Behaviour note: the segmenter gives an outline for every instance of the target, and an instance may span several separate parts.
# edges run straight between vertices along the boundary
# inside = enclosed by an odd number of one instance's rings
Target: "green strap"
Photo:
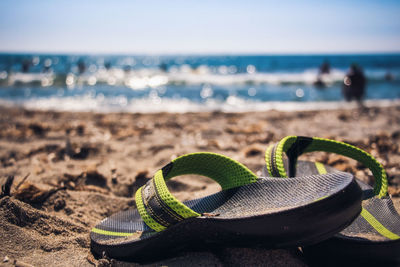
[[[400,236],[392,232],[379,222],[367,209],[363,208],[360,215],[379,233],[383,236],[387,238],[392,240],[396,240],[400,239]]]
[[[338,141],[315,137],[311,138],[298,136],[287,136],[274,146],[274,149],[268,148],[265,156],[267,168],[271,176],[289,177],[295,175],[295,166],[298,158],[301,154],[318,151],[329,152],[343,155],[358,161],[370,169],[375,179],[374,193],[379,197],[383,197],[387,195],[387,175],[382,165],[370,154],[354,146]],[[283,153],[286,153],[289,159],[289,176],[286,172],[283,162]],[[277,170],[274,176],[274,168]],[[278,171],[279,175],[275,175]]]
[[[194,153],[185,155],[177,158],[157,172],[154,177],[143,186],[137,190],[135,197],[138,211],[144,222],[151,228],[156,231],[161,231],[185,219],[200,216],[202,215],[194,211],[175,198],[169,191],[165,181],[180,175],[191,174],[195,174],[208,177],[219,183],[224,190],[249,184],[257,180],[257,176],[246,167],[235,160],[219,154],[204,152],[200,153]]]

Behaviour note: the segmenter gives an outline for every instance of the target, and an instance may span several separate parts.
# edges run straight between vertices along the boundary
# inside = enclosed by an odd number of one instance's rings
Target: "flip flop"
[[[211,246],[247,246],[286,247],[314,243],[328,238],[348,226],[358,215],[361,210],[361,190],[350,173],[336,173],[288,179],[273,178],[267,179],[260,179],[246,167],[238,162],[225,156],[213,153],[194,153],[179,157],[155,173],[154,177],[137,190],[135,197],[137,209],[133,208],[128,210],[119,212],[103,220],[91,230],[91,247],[93,252],[98,255],[105,253],[109,257],[132,260],[138,262],[146,262],[168,256],[187,249],[207,248]],[[178,175],[195,174],[209,177],[220,184],[222,191],[212,195],[182,203],[169,192],[165,181]]]
[[[265,156],[266,164],[263,170],[263,175],[275,177],[293,177],[314,175],[339,172],[335,169],[317,162],[296,161],[301,154],[317,151],[329,152],[339,154],[357,160],[370,169],[375,179],[375,184],[374,188],[356,179],[363,191],[362,211],[357,219],[348,227],[334,237],[319,244],[304,248],[303,251],[314,259],[323,259],[326,266],[327,261],[333,264],[343,263],[350,264],[354,263],[371,265],[377,262],[381,264],[400,264],[400,215],[396,210],[391,199],[387,194],[387,175],[381,164],[367,152],[346,143],[319,138],[288,136],[276,144],[268,147]],[[287,159],[283,157],[283,153],[287,154]]]

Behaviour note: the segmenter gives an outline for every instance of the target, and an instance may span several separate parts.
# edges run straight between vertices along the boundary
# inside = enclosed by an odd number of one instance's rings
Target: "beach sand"
[[[134,205],[133,195],[136,189],[145,183],[157,170],[179,155],[199,151],[210,151],[225,154],[243,163],[259,175],[263,166],[264,152],[267,146],[287,135],[319,136],[349,142],[371,153],[385,166],[389,177],[389,192],[393,197],[397,210],[400,206],[400,105],[391,107],[371,108],[363,112],[352,110],[289,112],[272,111],[248,113],[197,113],[175,114],[168,113],[148,114],[129,114],[125,113],[111,114],[33,111],[16,108],[0,108],[0,180],[3,185],[7,177],[15,176],[10,196],[0,198],[0,266],[14,266],[15,261],[36,266],[129,266],[134,265],[106,258],[95,259],[89,249],[90,245],[89,230],[105,217]],[[307,266],[306,261],[296,249],[286,250],[272,250],[243,248],[225,248],[217,251],[209,251],[185,253],[181,256],[153,263],[157,265],[179,266],[196,265],[222,265]],[[171,190],[180,200],[196,198],[218,191],[220,186],[208,179],[199,177],[178,177],[168,184]],[[353,161],[333,154],[315,153],[301,157],[327,163],[341,170],[355,173],[357,177],[369,183],[373,182],[368,170]],[[19,183],[29,174],[24,183]]]

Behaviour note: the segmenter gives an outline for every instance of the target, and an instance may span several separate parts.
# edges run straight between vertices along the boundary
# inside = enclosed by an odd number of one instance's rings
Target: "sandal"
[[[188,249],[208,248],[212,246],[254,246],[261,245],[273,248],[304,245],[321,241],[330,237],[343,229],[356,218],[361,210],[361,190],[352,175],[343,172],[290,179],[271,178],[267,179],[260,179],[245,166],[234,160],[222,155],[204,152],[184,155],[175,159],[161,169],[142,187],[138,189],[135,196],[137,208],[121,211],[103,220],[91,230],[91,247],[93,252],[98,255],[104,254],[110,257],[138,261],[146,261],[158,259]],[[195,174],[209,177],[220,184],[222,191],[205,197],[184,202],[177,200],[169,191],[165,181],[184,174]]]
[[[277,144],[269,146],[265,156],[266,164],[263,170],[263,175],[274,177],[295,177],[337,173],[336,169],[317,162],[296,161],[301,154],[317,151],[321,151],[334,153],[349,157],[358,161],[370,169],[375,179],[375,184],[374,188],[356,179],[363,191],[362,210],[359,217],[347,228],[327,241],[308,247],[302,248],[305,253],[315,260],[322,259],[325,263],[330,262],[334,264],[342,263],[349,264],[353,263],[374,264],[378,262],[382,264],[400,264],[400,215],[396,210],[391,199],[387,194],[387,175],[381,164],[367,152],[346,143],[320,138],[288,136],[283,139]],[[287,159],[283,159],[283,153],[287,154]]]

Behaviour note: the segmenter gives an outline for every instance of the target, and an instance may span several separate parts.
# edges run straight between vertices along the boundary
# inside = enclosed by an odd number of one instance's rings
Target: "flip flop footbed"
[[[181,220],[159,231],[144,221],[140,210],[133,208],[113,215],[105,219],[91,230],[92,250],[97,254],[104,252],[111,257],[124,258],[146,258],[170,253],[191,247],[206,247],[211,245],[224,246],[230,245],[237,246],[263,245],[270,247],[296,246],[318,242],[327,238],[345,228],[359,214],[361,207],[361,191],[351,174],[338,172],[329,174],[299,177],[294,179],[282,179],[278,178],[258,179],[248,184],[231,188],[203,198],[187,201],[181,204],[199,215]]]

